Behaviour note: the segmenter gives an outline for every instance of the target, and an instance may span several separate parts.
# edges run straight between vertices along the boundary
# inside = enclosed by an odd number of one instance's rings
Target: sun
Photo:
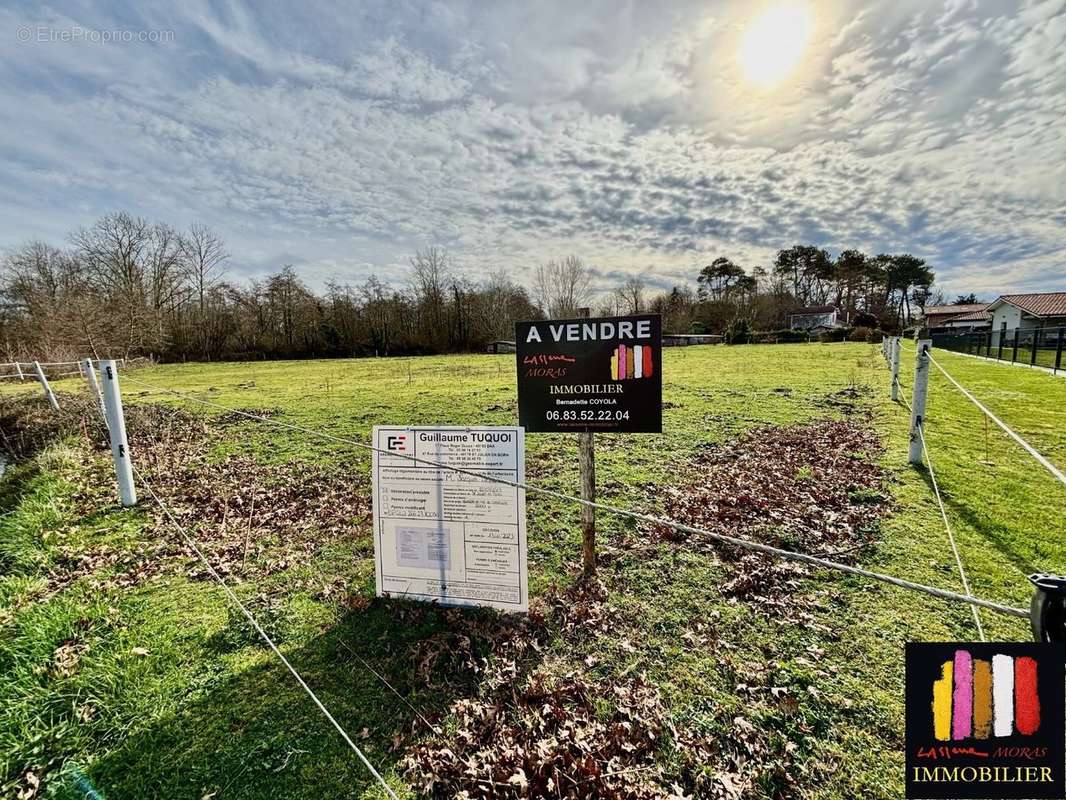
[[[813,16],[807,2],[785,2],[769,8],[748,25],[738,55],[738,60],[748,80],[752,83],[763,88],[769,88],[777,84],[789,74],[802,58],[807,48],[813,29]]]

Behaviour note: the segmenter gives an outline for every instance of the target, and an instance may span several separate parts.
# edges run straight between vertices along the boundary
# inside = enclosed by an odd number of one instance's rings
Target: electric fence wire
[[[901,588],[922,593],[942,599],[966,603],[1018,618],[1028,618],[1029,614],[1027,610],[915,582],[878,572],[725,534],[709,531],[668,519],[576,497],[554,490],[513,481],[504,478],[411,455],[391,452],[367,443],[266,417],[199,398],[137,379],[125,376],[123,380],[197,404],[218,409],[272,426],[371,451],[416,463],[465,475],[578,505],[585,506],[650,524],[657,525],[783,559],[797,561],[878,581]]]
[[[181,534],[186,543],[194,551],[210,574],[218,583],[232,603],[236,606],[312,700],[326,718],[330,722],[392,800],[398,800],[397,796],[375,767],[288,660],[249,610],[243,604],[219,573],[214,568],[194,540],[176,518],[138,468],[133,465],[133,470],[138,479],[155,501],[168,519]]]
[[[131,458],[131,466],[136,477],[158,506],[169,521],[179,532],[186,543],[194,552],[230,600],[239,610],[299,684],[321,712],[332,725],[392,800],[399,800],[393,790],[363,752],[280,650],[255,617],[240,600],[221,575],[217,572],[186,529],[178,520],[156,492],[144,474],[133,464]],[[106,428],[108,423],[105,417],[104,422]]]
[[[1061,483],[1066,487],[1066,475],[1024,439],[1014,431],[987,408],[940,365],[933,356],[929,353],[930,362],[943,374],[946,379],[990,419],[1005,432],[1043,466]]]
[[[909,411],[913,411],[911,403],[910,403],[906,392],[902,384],[897,377],[893,379],[903,403]]]
[[[964,590],[967,595],[972,594],[969,582],[953,532],[948,518],[932,461],[924,434],[924,425],[922,420],[918,420],[917,428],[920,438],[926,466],[928,470],[940,513],[954,556]],[[980,617],[976,606],[970,605],[980,640],[983,642],[987,641],[984,632]]]

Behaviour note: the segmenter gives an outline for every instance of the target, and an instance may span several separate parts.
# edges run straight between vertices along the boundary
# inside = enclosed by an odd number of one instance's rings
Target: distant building
[[[991,324],[991,314],[987,313],[988,303],[979,303],[977,304],[962,304],[926,307],[924,311],[923,325],[931,331],[943,331],[947,329],[966,331],[988,328]]]
[[[1011,295],[1003,295],[988,305],[986,310],[991,316],[991,328],[995,331],[1011,330],[1016,328],[1027,329],[1066,326],[1066,292],[1054,292]]]
[[[830,304],[823,306],[813,306],[796,309],[789,316],[790,328],[803,330],[828,329],[842,327],[843,323],[838,320],[838,309]]]

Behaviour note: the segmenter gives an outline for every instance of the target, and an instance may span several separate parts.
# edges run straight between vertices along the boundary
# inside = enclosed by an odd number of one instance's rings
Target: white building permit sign
[[[448,605],[485,605],[508,611],[527,612],[528,598],[525,493],[522,489],[422,462],[431,462],[493,476],[516,483],[524,483],[524,430],[519,427],[465,427],[415,428],[374,426],[373,507],[377,594],[437,602]]]

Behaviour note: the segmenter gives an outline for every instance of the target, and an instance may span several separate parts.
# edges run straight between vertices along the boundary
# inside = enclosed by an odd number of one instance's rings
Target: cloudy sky
[[[70,230],[119,208],[181,226],[206,221],[230,243],[233,276],[256,276],[292,262],[309,283],[360,282],[370,274],[402,284],[408,255],[425,244],[443,244],[473,279],[501,267],[522,275],[547,258],[575,252],[597,267],[604,283],[634,272],[656,285],[692,280],[699,266],[723,254],[748,267],[769,262],[775,250],[796,243],[914,253],[933,264],[946,291],[1066,290],[1066,0],[963,0],[671,2],[504,2],[206,3],[177,3],[29,3],[0,11],[0,248],[36,237],[61,244]]]

